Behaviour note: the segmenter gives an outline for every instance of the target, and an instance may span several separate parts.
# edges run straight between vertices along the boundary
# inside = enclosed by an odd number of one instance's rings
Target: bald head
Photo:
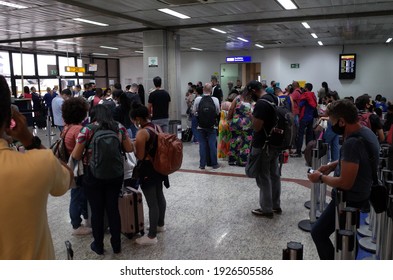
[[[300,87],[298,82],[297,81],[293,81],[292,85],[294,89],[295,87],[295,89]]]
[[[206,83],[203,88],[203,92],[206,94],[211,94],[212,90],[212,84],[210,83]]]

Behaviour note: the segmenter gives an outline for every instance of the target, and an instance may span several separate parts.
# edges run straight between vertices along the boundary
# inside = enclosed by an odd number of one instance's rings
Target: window
[[[59,55],[59,71],[61,76],[76,76],[76,73],[74,72],[66,72],[65,69],[66,66],[75,66],[75,58],[73,57],[60,57]]]
[[[51,65],[56,66],[56,56],[52,55],[37,55],[38,71],[38,75],[43,76],[57,76],[60,74],[52,72],[56,67],[53,67],[54,69],[49,69],[52,70],[52,71],[48,72],[48,65]]]
[[[10,68],[9,53],[7,52],[0,52],[0,75],[6,76],[10,76],[11,74]]]
[[[25,76],[32,75],[30,76],[35,76],[35,67],[34,58],[33,54],[23,54],[22,58],[20,53],[12,53],[14,75],[22,75],[22,67],[21,62],[23,57],[23,75]]]
[[[97,70],[94,75],[97,76],[101,76],[99,77],[106,76],[106,60],[104,59],[94,59],[94,63],[97,64]]]

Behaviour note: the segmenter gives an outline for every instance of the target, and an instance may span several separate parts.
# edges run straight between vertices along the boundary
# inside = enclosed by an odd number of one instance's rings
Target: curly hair
[[[65,123],[69,125],[70,124],[79,124],[86,118],[88,110],[88,105],[85,100],[81,97],[74,97],[76,98],[71,98],[65,101],[64,102],[62,106],[62,115]]]

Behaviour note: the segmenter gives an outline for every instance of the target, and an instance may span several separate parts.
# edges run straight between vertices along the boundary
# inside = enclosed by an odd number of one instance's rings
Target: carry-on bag
[[[142,193],[139,191],[130,187],[123,188],[119,198],[119,209],[121,221],[121,231],[127,238],[131,239],[135,234],[139,233],[144,236],[144,219],[143,204]]]

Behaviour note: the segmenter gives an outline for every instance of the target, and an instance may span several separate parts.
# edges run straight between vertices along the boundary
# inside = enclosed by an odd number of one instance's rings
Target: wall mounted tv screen
[[[340,62],[339,69],[339,79],[355,79],[356,75],[356,54],[340,54],[340,59],[339,64]]]
[[[88,71],[91,72],[96,72],[98,68],[97,64],[89,64],[88,67]]]

